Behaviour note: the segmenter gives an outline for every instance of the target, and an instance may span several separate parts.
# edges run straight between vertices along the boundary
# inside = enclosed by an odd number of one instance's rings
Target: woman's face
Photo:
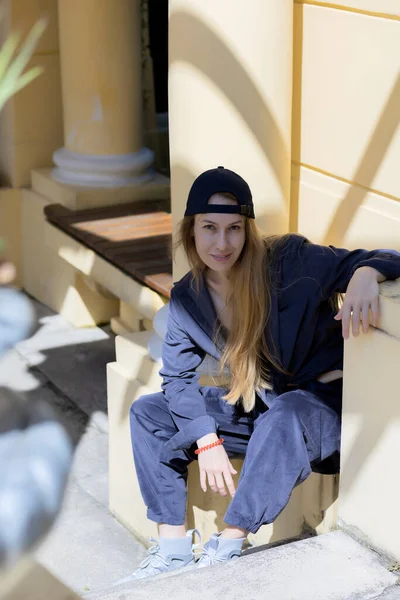
[[[229,214],[207,213],[205,214],[199,214],[195,216],[194,231],[194,236],[196,248],[199,256],[208,268],[219,273],[224,274],[228,273],[239,257],[243,248],[245,241],[245,217],[238,214]],[[236,201],[225,197],[219,194],[215,194],[209,199],[209,204],[216,204],[233,205],[238,203]]]

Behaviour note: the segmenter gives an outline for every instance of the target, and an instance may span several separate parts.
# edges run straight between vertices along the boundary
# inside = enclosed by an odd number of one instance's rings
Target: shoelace
[[[197,564],[207,561],[207,565],[211,565],[227,561],[226,558],[217,555],[217,550],[209,547],[208,542],[203,546],[199,543],[197,544],[193,544],[192,549],[195,557],[199,557],[198,558]],[[200,550],[201,551],[196,553],[196,550]]]
[[[148,556],[143,560],[138,568],[131,574],[113,583],[112,587],[114,587],[123,584],[129,583],[137,579],[145,578],[147,576],[156,575],[162,571],[162,566],[168,566],[168,563],[159,552],[160,548],[158,543],[155,539],[150,537],[149,540],[155,543],[148,550]],[[155,564],[152,564],[157,558],[159,563]]]
[[[168,566],[169,563],[165,559],[160,553],[160,547],[158,543],[154,538],[150,537],[150,541],[154,543],[154,545],[149,547],[148,551],[148,555],[142,562],[136,572],[145,571],[149,567],[151,568],[148,570],[149,574],[155,574],[160,571],[162,566]],[[158,564],[151,564],[155,563],[155,559],[158,559]]]

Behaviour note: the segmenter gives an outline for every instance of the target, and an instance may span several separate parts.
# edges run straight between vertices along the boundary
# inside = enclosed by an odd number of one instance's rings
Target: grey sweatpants
[[[226,523],[254,533],[264,524],[273,522],[286,505],[294,487],[304,481],[315,467],[329,456],[338,454],[340,447],[340,415],[328,405],[340,405],[342,382],[338,380],[330,384],[313,382],[304,389],[297,389],[280,395],[272,394],[269,409],[259,398],[254,409],[249,415],[226,403],[221,397],[225,392],[219,388],[209,387],[202,389],[207,411],[219,423],[218,435],[225,439],[224,446],[229,456],[246,455],[236,492],[224,517]],[[169,411],[164,392],[143,396],[132,404],[130,416],[131,434],[135,465],[142,495],[148,510],[148,518],[156,522],[177,525],[184,524],[186,509],[186,485],[188,464],[195,459],[194,447],[182,450],[173,450],[171,440],[178,430]]]

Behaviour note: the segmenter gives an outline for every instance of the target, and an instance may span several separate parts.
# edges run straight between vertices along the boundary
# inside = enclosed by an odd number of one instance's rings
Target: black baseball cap
[[[236,173],[219,165],[217,168],[208,170],[199,175],[194,182],[189,192],[185,214],[184,216],[191,216],[196,214],[211,213],[220,213],[241,214],[250,218],[255,218],[254,209],[251,191],[246,181]],[[214,194],[223,192],[232,193],[238,200],[238,205],[228,205],[208,204],[210,197]]]

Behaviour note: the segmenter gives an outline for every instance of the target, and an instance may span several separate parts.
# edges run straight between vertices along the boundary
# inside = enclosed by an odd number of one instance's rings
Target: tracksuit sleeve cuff
[[[197,440],[206,435],[212,433],[216,433],[218,426],[216,420],[207,414],[206,416],[202,416],[192,420],[186,425],[167,442],[169,449],[172,450],[186,449],[193,445]]]

